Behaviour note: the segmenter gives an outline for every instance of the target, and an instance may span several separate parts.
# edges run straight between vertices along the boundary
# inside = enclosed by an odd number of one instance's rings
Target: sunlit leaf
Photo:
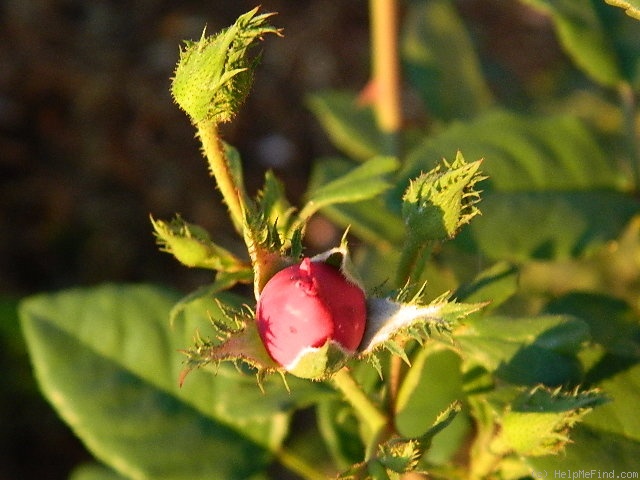
[[[316,163],[315,171],[308,195],[307,203],[301,212],[301,216],[308,217],[314,212],[329,205],[341,203],[352,203],[373,198],[386,190],[391,186],[387,178],[389,174],[398,168],[399,162],[391,157],[374,157],[359,166],[352,168],[343,175],[336,178],[331,178],[331,173],[342,169],[345,163],[342,159],[326,160],[333,163],[325,166],[325,162]],[[321,172],[317,170],[327,168],[330,172]],[[324,184],[320,183],[322,179],[330,181]]]
[[[564,48],[578,66],[599,83],[609,86],[613,86],[619,83],[623,78],[617,56],[611,39],[603,27],[602,20],[598,15],[594,3],[589,0],[523,0],[549,14],[554,23],[559,38]]]
[[[442,120],[449,120],[457,118],[470,118],[491,104],[491,94],[484,80],[480,65],[468,34],[452,2],[446,0],[422,1],[409,2],[402,40],[402,55],[406,68],[407,76],[420,94],[431,115]]]
[[[346,92],[332,91],[315,93],[308,98],[307,104],[321,124],[335,146],[354,159],[361,160],[367,160],[372,157],[384,154],[385,150],[384,138],[377,126],[374,114],[371,107],[359,106],[355,95]]]
[[[623,181],[615,166],[582,123],[570,116],[529,116],[500,111],[491,111],[470,122],[454,124],[438,135],[426,138],[422,144],[409,153],[405,165],[398,175],[402,183],[416,177],[420,172],[430,170],[444,158],[450,158],[453,153],[460,150],[466,158],[483,159],[482,172],[490,178],[483,183],[483,188],[504,191],[572,190],[621,188]]]
[[[511,383],[521,385],[534,385],[541,383],[548,385],[572,384],[580,380],[581,374],[580,364],[575,356],[581,346],[589,337],[589,329],[585,322],[575,318],[559,316],[539,316],[527,318],[490,317],[470,318],[453,334],[456,344],[460,346],[462,358],[471,363],[479,364],[499,377]]]
[[[216,376],[213,372],[200,371],[180,390],[177,383],[182,357],[178,350],[189,344],[197,328],[204,330],[210,325],[206,316],[191,315],[169,327],[169,312],[178,295],[159,288],[148,286],[105,285],[91,289],[79,289],[32,297],[21,303],[21,321],[38,380],[45,395],[60,415],[98,458],[118,472],[131,478],[179,479],[246,478],[263,469],[271,460],[271,451],[279,446],[287,430],[287,409],[296,404],[293,396],[289,402],[258,409],[262,396],[253,376],[242,375],[233,368],[221,368]],[[266,387],[288,396],[281,382]]]

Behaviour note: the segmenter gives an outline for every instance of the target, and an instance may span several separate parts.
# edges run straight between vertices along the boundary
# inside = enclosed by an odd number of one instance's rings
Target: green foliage
[[[422,100],[430,121],[395,133],[396,157],[387,156],[389,133],[381,134],[372,107],[362,105],[357,92],[316,91],[307,104],[335,146],[346,156],[317,160],[300,210],[287,200],[284,187],[270,171],[255,199],[245,194],[240,154],[222,142],[216,129],[198,129],[206,157],[247,249],[246,256],[223,248],[204,230],[177,217],[172,221],[151,220],[160,246],[187,266],[215,271],[215,279],[185,297],[155,286],[108,285],[30,297],[21,303],[20,316],[36,375],[45,397],[107,468],[93,466],[75,471],[73,479],[158,478],[277,478],[274,461],[305,478],[389,479],[413,470],[446,479],[527,478],[541,471],[601,470],[640,470],[640,424],[635,407],[640,390],[640,156],[636,107],[640,86],[640,27],[619,10],[596,0],[523,0],[554,28],[567,64],[545,72],[545,91],[533,80],[507,95],[489,90],[491,65],[479,45],[478,33],[448,0],[409,1],[400,41],[408,82]],[[367,291],[368,321],[364,339],[353,357],[339,359],[348,365],[316,382],[265,374],[280,371],[263,348],[255,328],[253,306],[271,275],[302,257],[307,220],[320,213],[348,231],[340,245],[314,257],[335,266]],[[247,58],[248,49],[262,34],[279,32],[253,9],[224,32],[186,45],[171,88],[175,99],[196,124],[231,120],[247,93],[254,61]],[[637,1],[606,1],[637,16]],[[315,422],[307,421],[308,408],[314,408]],[[181,388],[177,383],[198,366]],[[251,284],[253,296],[240,284]]]
[[[416,1],[410,2],[401,46],[406,73],[432,115],[443,121],[448,121],[458,118],[471,118],[490,106],[492,102],[492,96],[481,70],[481,66],[470,36],[452,2],[445,0],[437,0],[428,2]]]

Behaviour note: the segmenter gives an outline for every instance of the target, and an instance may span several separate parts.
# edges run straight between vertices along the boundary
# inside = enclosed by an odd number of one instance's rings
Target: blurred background
[[[91,457],[38,394],[13,308],[20,297],[41,291],[110,281],[162,283],[186,292],[209,280],[209,273],[187,270],[165,254],[157,252],[148,216],[168,219],[176,213],[214,233],[216,240],[233,248],[235,239],[187,118],[173,103],[168,90],[182,40],[199,38],[205,24],[211,33],[231,24],[237,16],[254,7],[256,2],[243,0],[191,1],[135,0],[5,0],[0,3],[0,294],[1,298],[0,353],[0,479],[65,479],[73,466]],[[263,10],[280,12],[272,23],[284,29],[284,39],[266,38],[254,90],[235,122],[224,127],[225,138],[241,152],[249,191],[254,192],[261,186],[265,170],[271,167],[284,182],[291,202],[296,204],[303,192],[313,159],[335,151],[303,103],[307,93],[328,88],[362,89],[369,73],[368,1],[362,0],[329,1],[317,0],[261,0]],[[500,0],[460,0],[456,3],[488,65],[496,65],[493,88],[502,96],[517,96],[519,90],[533,84],[564,61],[548,21],[517,3]],[[318,218],[310,228],[310,249],[334,244],[340,233]],[[413,122],[429,122],[419,105],[409,105]],[[523,47],[538,54],[520,55]]]

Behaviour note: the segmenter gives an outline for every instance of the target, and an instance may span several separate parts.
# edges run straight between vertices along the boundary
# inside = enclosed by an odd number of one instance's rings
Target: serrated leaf
[[[447,121],[457,118],[471,118],[491,104],[491,94],[484,80],[480,65],[467,31],[455,8],[449,0],[437,0],[435,1],[417,1],[409,3],[401,44],[403,58],[408,78],[420,94],[428,109],[430,114],[439,119]]]
[[[515,399],[499,420],[500,430],[492,443],[493,452],[512,453],[528,456],[543,456],[557,453],[563,449],[568,442],[570,429],[587,413],[594,407],[606,403],[606,398],[595,391],[562,393],[558,390],[552,391],[538,387],[529,392],[525,392]]]
[[[623,80],[622,74],[613,44],[603,27],[602,20],[598,15],[594,4],[589,0],[523,0],[551,16],[559,38],[564,48],[573,59],[575,63],[596,81],[607,86],[614,86]]]
[[[179,62],[176,68],[171,87],[172,94],[176,102],[189,116],[194,124],[206,121],[217,123],[228,121],[234,116],[248,94],[252,79],[252,72],[256,63],[247,57],[248,51],[254,42],[267,33],[280,33],[277,29],[267,24],[267,20],[272,14],[257,14],[258,7],[239,17],[234,24],[213,36],[206,36],[204,31],[200,40],[196,42],[186,42],[185,47],[181,49]]]
[[[201,371],[181,390],[176,383],[183,358],[178,350],[188,344],[196,330],[208,326],[207,316],[191,315],[170,329],[168,321],[169,311],[179,295],[157,287],[147,286],[104,285],[90,289],[75,289],[49,295],[37,295],[22,302],[20,309],[21,322],[38,380],[45,395],[78,436],[97,457],[123,475],[133,478],[177,479],[246,478],[264,469],[272,457],[269,451],[279,447],[288,427],[286,410],[296,403],[293,397],[283,403],[288,394],[282,385],[273,382],[266,388],[275,394],[276,403],[258,410],[255,405],[265,406],[254,378],[241,375],[234,369],[221,368],[217,376],[210,372]],[[229,461],[219,462],[221,455]]]
[[[385,153],[384,135],[378,129],[374,113],[370,107],[359,106],[355,95],[347,92],[333,91],[327,91],[310,95],[307,100],[307,105],[317,118],[335,146],[354,159],[363,161]]]
[[[637,399],[640,394],[640,364],[636,363],[629,365],[629,361],[619,362],[609,357],[603,361],[608,364],[613,364],[615,373],[598,382],[599,387],[612,401],[595,409],[573,431],[571,437],[573,441],[562,456],[537,458],[526,460],[531,468],[553,471],[554,469],[573,470],[584,469],[585,471],[598,470],[604,472],[635,472],[640,471],[640,420],[637,414]],[[606,369],[606,365],[601,365],[599,369]]]
[[[307,202],[300,214],[303,218],[307,218],[320,209],[333,204],[344,203],[352,203],[373,198],[386,190],[391,186],[386,176],[397,169],[399,165],[398,160],[392,157],[374,157],[357,167],[350,169],[347,173],[324,184],[318,184],[320,178],[329,178],[327,174],[315,172],[315,179],[309,192]],[[322,169],[322,163],[317,163],[315,169]]]
[[[605,0],[605,2],[611,5],[624,9],[626,14],[640,21],[640,1],[636,0]]]

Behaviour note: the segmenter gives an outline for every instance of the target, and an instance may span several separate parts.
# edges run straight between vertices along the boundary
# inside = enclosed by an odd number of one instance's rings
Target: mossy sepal
[[[205,29],[199,41],[187,41],[180,52],[180,58],[172,81],[171,92],[175,101],[189,116],[194,124],[205,122],[221,123],[231,120],[235,115],[249,93],[256,62],[248,57],[248,50],[256,40],[268,33],[280,34],[280,30],[266,23],[273,13],[258,14],[259,7],[240,16],[233,25],[212,36],[207,36]]]

